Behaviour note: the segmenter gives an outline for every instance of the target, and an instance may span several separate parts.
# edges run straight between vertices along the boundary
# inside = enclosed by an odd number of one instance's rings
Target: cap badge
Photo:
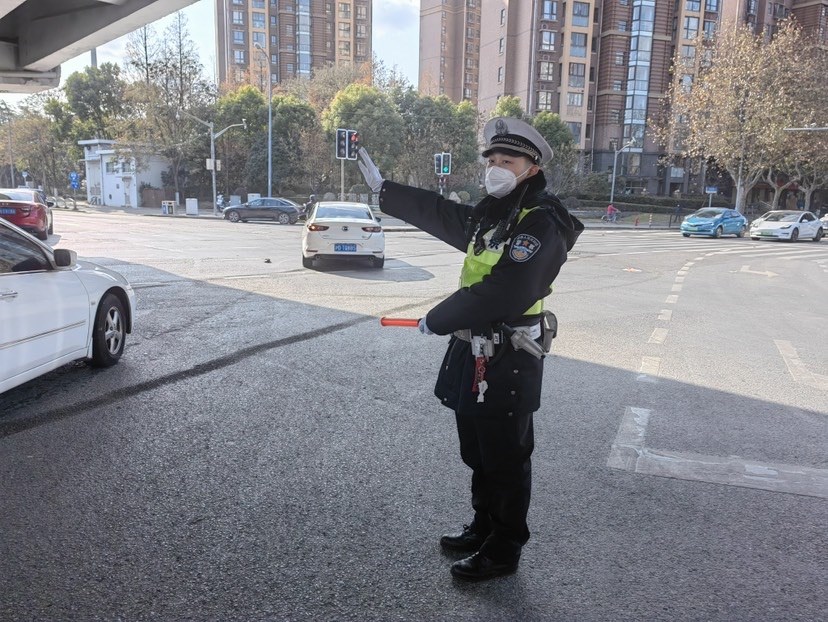
[[[495,125],[495,133],[498,135],[503,135],[508,134],[508,127],[503,119],[499,119]]]

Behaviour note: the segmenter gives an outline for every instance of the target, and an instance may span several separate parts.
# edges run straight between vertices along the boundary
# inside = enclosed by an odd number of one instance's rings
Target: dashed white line
[[[666,321],[670,321],[672,318],[673,311],[668,309],[662,309],[658,317],[659,320]]]

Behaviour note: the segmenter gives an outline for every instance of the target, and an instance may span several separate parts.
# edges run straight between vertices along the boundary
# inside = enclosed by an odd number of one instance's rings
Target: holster
[[[558,324],[556,316],[551,311],[545,310],[542,315],[542,342],[543,350],[547,353],[551,351],[552,344],[552,340],[557,336]]]

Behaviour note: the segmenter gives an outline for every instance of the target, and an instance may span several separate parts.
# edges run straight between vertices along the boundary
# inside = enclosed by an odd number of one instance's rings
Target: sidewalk
[[[577,212],[573,212],[584,224],[586,228],[608,230],[618,229],[625,230],[645,230],[650,229],[671,230],[678,230],[678,226],[675,222],[670,225],[670,215],[664,214],[625,214],[616,223],[608,223],[600,220],[600,217],[580,216]],[[204,208],[200,206],[198,216],[186,215],[184,206],[177,208],[174,215],[163,214],[160,207],[119,207],[92,205],[78,200],[77,207],[78,212],[128,214],[132,215],[149,216],[173,219],[181,218],[198,219],[223,219],[222,213],[214,214],[211,207]],[[418,229],[402,220],[377,211],[380,217],[385,231],[417,231]],[[70,208],[53,208],[56,212],[67,211],[74,211]]]

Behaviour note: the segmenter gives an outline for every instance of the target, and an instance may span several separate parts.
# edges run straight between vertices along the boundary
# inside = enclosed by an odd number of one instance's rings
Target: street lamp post
[[[267,81],[268,116],[268,196],[273,196],[272,191],[272,79],[270,70],[268,70]],[[266,52],[260,43],[256,42],[253,45],[264,55],[266,64],[270,67],[269,59]]]
[[[204,125],[209,128],[211,158],[212,188],[212,193],[213,209],[214,215],[218,215],[217,197],[216,174],[215,140],[225,133],[225,132],[234,127],[244,127],[245,131],[247,128],[246,119],[242,118],[242,123],[238,124],[231,124],[215,134],[213,121],[208,122],[201,119],[182,109],[175,114],[178,118],[181,113]]]
[[[615,149],[614,144],[613,146],[614,152],[613,171],[611,187],[610,204],[613,204],[614,199],[614,195],[616,180],[616,171],[618,155],[623,151],[628,148],[634,146],[634,141],[630,141],[619,149]]]

